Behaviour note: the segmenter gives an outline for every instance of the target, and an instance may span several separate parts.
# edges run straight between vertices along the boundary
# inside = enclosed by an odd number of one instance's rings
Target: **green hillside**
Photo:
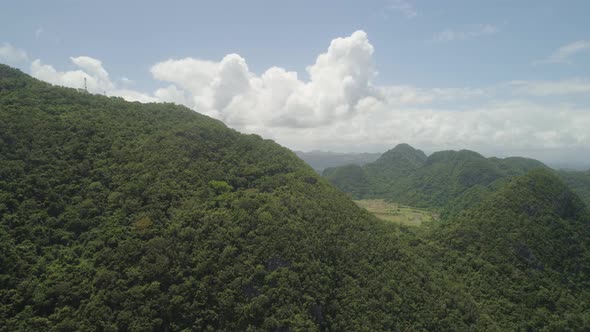
[[[400,329],[406,326],[438,326],[437,317],[424,316],[437,306],[427,293],[438,287],[426,277],[430,271],[408,251],[399,247],[398,232],[357,207],[287,149],[254,135],[243,135],[189,109],[168,104],[143,104],[87,94],[39,82],[11,68],[0,66],[0,243],[3,255],[0,261],[0,331],[61,330],[205,330],[292,329],[367,330]]]
[[[577,199],[555,176],[541,172],[498,185],[493,194],[483,196],[456,216],[427,230],[378,220],[321,177],[289,150],[255,135],[243,135],[210,118],[183,107],[167,104],[142,104],[51,86],[0,64],[0,298],[0,331],[7,331],[344,331],[444,331],[527,329],[581,330],[590,328],[588,285],[589,232],[587,212]],[[399,166],[418,170],[430,167],[417,151]],[[482,184],[494,179],[498,165]],[[365,167],[357,175],[362,182]]]
[[[360,166],[353,164],[347,165],[335,168],[329,168],[324,171],[323,174],[329,181],[345,192],[349,193],[355,198],[360,198],[365,196],[369,190],[369,183],[365,172]]]
[[[458,199],[462,202],[472,196],[462,197],[469,190],[475,187],[480,192],[488,191],[489,187],[496,181],[517,175],[521,175],[532,169],[545,167],[542,163],[535,160],[516,157],[503,159],[495,158],[486,158],[479,154],[470,150],[436,152],[427,157],[421,150],[417,150],[406,144],[400,144],[393,149],[383,154],[381,158],[374,162],[364,165],[361,170],[357,170],[355,174],[363,174],[351,177],[348,172],[343,171],[338,168],[328,169],[323,174],[329,181],[345,192],[353,193],[354,198],[381,198],[417,207],[438,208],[446,207],[451,202]],[[351,190],[355,185],[363,189],[364,196]]]
[[[493,330],[523,330],[536,331],[545,329],[558,331],[579,330],[580,324],[585,325],[590,323],[589,307],[590,303],[590,216],[579,198],[550,171],[541,169],[533,171],[522,177],[515,178],[492,195],[476,208],[469,210],[454,222],[443,227],[432,235],[445,253],[433,252],[431,258],[445,274],[456,276],[455,282],[460,283],[480,306],[479,314]]]
[[[561,170],[556,172],[562,180],[579,195],[581,199],[585,202],[587,206],[590,206],[590,170],[586,171],[571,171]]]

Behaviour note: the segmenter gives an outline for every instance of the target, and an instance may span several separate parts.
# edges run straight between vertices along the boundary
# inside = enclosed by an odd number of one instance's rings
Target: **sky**
[[[553,164],[590,165],[590,1],[474,1],[470,0],[290,1],[64,1],[21,0],[4,2],[0,14],[0,62],[14,66],[39,79],[58,85],[81,88],[86,77],[89,91],[141,102],[174,102],[216,118],[244,133],[255,133],[294,150],[326,150],[340,152],[383,152],[404,141],[427,152],[449,149],[473,149],[487,156],[528,156]]]

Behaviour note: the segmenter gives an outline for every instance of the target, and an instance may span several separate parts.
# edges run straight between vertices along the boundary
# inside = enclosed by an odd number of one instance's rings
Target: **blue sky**
[[[81,75],[88,75],[93,91],[144,101],[174,101],[220,119],[238,130],[257,133],[295,149],[327,149],[339,151],[382,151],[401,141],[412,143],[426,150],[472,148],[489,155],[522,154],[534,157],[585,162],[590,139],[581,126],[589,123],[590,97],[590,1],[427,1],[395,0],[373,1],[120,1],[21,1],[4,4],[0,16],[0,62],[7,63],[52,83],[69,86],[77,86]],[[272,66],[283,69],[274,80],[265,80],[265,74]],[[266,102],[270,92],[285,97],[278,104]],[[330,43],[338,37],[342,42],[330,52]],[[349,76],[353,83],[336,85],[329,82],[342,82]],[[316,80],[312,79],[308,67],[316,67]],[[320,54],[326,54],[326,62],[318,63]],[[298,73],[294,81],[288,72]]]
[[[255,72],[260,72],[273,65],[302,72],[334,37],[347,35],[358,29],[366,31],[376,49],[375,56],[381,82],[419,85],[425,87],[491,84],[517,76],[523,79],[548,79],[590,74],[590,56],[582,57],[578,63],[566,66],[547,66],[541,69],[530,65],[532,61],[545,57],[563,44],[588,38],[590,1],[409,1],[417,15],[409,18],[401,11],[393,9],[391,1],[320,1],[278,2],[274,1],[30,1],[23,0],[4,5],[0,15],[0,39],[24,49],[33,56],[60,67],[70,66],[68,57],[83,54],[101,59],[113,73],[140,80],[149,78],[148,67],[164,58],[190,56],[207,59],[218,59],[229,53],[240,53]],[[492,35],[451,42],[429,43],[440,32],[449,29],[466,32],[479,24],[491,24],[499,30]]]

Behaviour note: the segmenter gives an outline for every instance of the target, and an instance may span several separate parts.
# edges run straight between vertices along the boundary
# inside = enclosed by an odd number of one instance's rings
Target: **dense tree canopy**
[[[590,327],[588,304],[589,223],[585,207],[571,191],[550,173],[540,172],[500,184],[498,189],[454,213],[455,218],[427,229],[413,229],[379,221],[356,205],[288,150],[255,135],[243,135],[210,118],[173,104],[141,104],[55,87],[33,79],[16,70],[0,65],[0,290],[0,331],[50,331],[313,330],[408,330],[581,329]],[[482,183],[495,180],[499,164]],[[477,174],[465,174],[465,181],[473,181]],[[408,164],[429,161],[409,158]]]
[[[571,171],[562,170],[558,171],[559,177],[571,188],[575,191],[586,204],[588,206],[590,206],[590,170],[584,171]]]
[[[494,158],[486,158],[476,152],[467,150],[455,151],[440,151],[427,156],[421,150],[417,150],[406,144],[401,144],[381,155],[379,159],[372,163],[367,164],[353,174],[346,170],[347,166],[326,169],[323,174],[328,180],[342,190],[350,193],[356,198],[382,198],[414,206],[441,209],[448,206],[450,202],[457,199],[461,202],[471,199],[471,194],[467,195],[468,190],[488,190],[496,181],[523,174],[530,170],[537,168],[547,168],[540,162],[532,159],[513,157],[504,159]],[[362,193],[348,189],[357,186],[365,189]]]
[[[437,245],[445,249],[445,256],[433,250],[430,261],[438,265],[436,270],[456,277],[455,282],[459,283],[480,305],[480,317],[485,317],[494,329],[507,330],[553,330],[557,331],[578,330],[589,324],[590,276],[590,217],[583,202],[549,170],[540,169],[523,176],[512,179],[486,199],[476,208],[467,210],[454,220],[431,235]]]

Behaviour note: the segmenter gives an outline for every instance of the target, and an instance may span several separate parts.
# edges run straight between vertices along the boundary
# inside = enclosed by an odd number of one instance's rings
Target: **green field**
[[[380,219],[387,221],[395,222],[407,225],[415,226],[420,225],[424,222],[435,220],[439,217],[437,214],[430,211],[415,208],[392,202],[387,202],[382,199],[366,199],[362,200],[355,200],[354,202],[359,206],[365,209]]]

